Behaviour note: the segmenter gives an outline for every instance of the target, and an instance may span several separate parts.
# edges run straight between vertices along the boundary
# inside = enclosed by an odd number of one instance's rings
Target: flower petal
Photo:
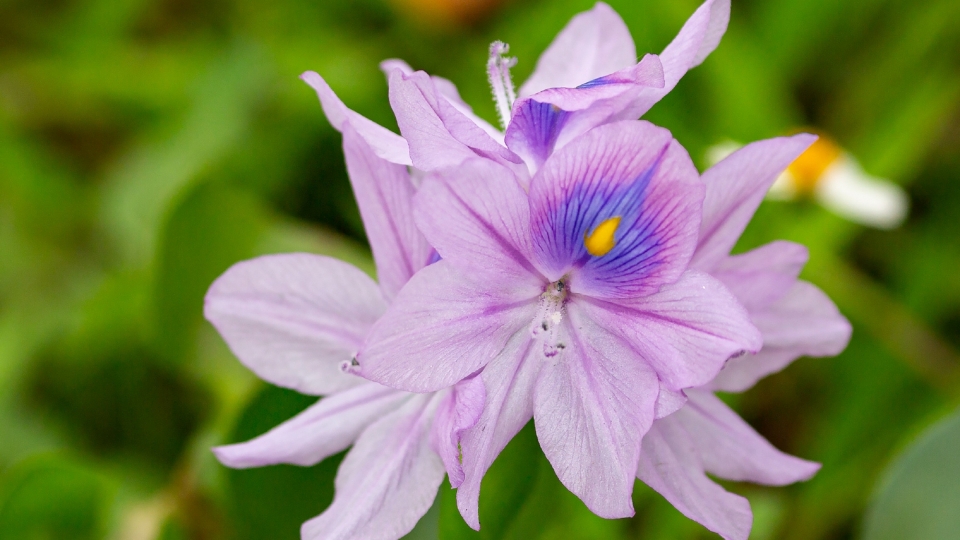
[[[801,134],[792,137],[763,140],[744,146],[705,172],[702,177],[706,190],[698,246],[690,266],[707,271],[712,271],[715,265],[729,253],[753,215],[769,188],[781,172],[815,140],[815,135]]]
[[[402,137],[388,130],[346,107],[320,75],[311,71],[306,71],[300,77],[316,91],[325,114],[333,127],[342,133],[345,124],[350,123],[356,131],[367,143],[377,156],[389,162],[401,165],[412,165],[407,143]]]
[[[519,96],[525,97],[549,88],[565,87],[573,88],[586,82],[633,65],[637,56],[632,38],[625,24],[618,14],[604,2],[598,2],[593,9],[575,15],[539,58],[533,73],[519,89]]]
[[[432,395],[414,397],[401,407],[366,429],[340,466],[335,483],[336,491],[333,503],[320,515],[302,524],[301,533],[302,540],[350,540],[360,538],[367,540],[395,540],[409,532],[432,505],[444,476],[443,463],[430,447],[429,440],[430,424],[437,400]]]
[[[655,409],[655,418],[659,419],[670,415],[683,407],[687,400],[686,396],[683,391],[677,390],[673,390],[661,383]]]
[[[575,88],[554,88],[545,90],[517,102],[514,106],[512,118],[505,135],[505,142],[510,149],[525,160],[530,171],[535,172],[551,154],[591,128],[607,123],[622,120],[635,120],[637,116],[629,112],[629,107],[644,86],[663,87],[663,69],[656,55],[646,55],[640,63],[586,83]]]
[[[710,382],[709,389],[738,392],[751,387],[760,379],[781,369],[800,356],[830,356],[838,354],[847,346],[851,332],[851,326],[828,297],[812,284],[798,280],[782,299],[765,309],[751,313],[751,318],[763,335],[764,343],[763,349],[755,355],[746,355],[730,360],[714,381]]]
[[[727,540],[747,540],[752,526],[752,513],[748,502],[745,498],[728,492],[708,478],[704,472],[696,446],[682,423],[673,415],[656,421],[644,438],[637,474],[638,478],[662,495],[682,513]]]
[[[415,200],[415,208],[417,224],[442,258],[466,274],[476,276],[487,275],[499,282],[513,281],[535,287],[542,286],[543,279],[531,261],[533,254],[530,238],[530,212],[526,194],[508,169],[491,161],[475,158],[454,169],[428,176],[423,182]]]
[[[371,327],[387,308],[377,284],[361,271],[350,265],[332,258],[307,254],[285,254],[266,256],[235,264],[212,284],[205,298],[204,315],[215,327],[241,362],[264,380],[308,394],[328,394],[360,384],[361,380],[342,371],[341,364],[351,359]]]
[[[477,424],[485,404],[485,388],[482,380],[478,375],[463,380],[455,385],[439,406],[432,433],[432,446],[442,458],[453,488],[459,487],[464,478],[464,474],[461,459],[460,441],[462,433]]]
[[[415,392],[430,392],[449,387],[477,371],[500,354],[514,334],[528,332],[537,307],[536,297],[541,291],[535,291],[525,298],[512,290],[498,290],[487,284],[478,284],[452,268],[448,261],[442,260],[417,273],[404,288],[385,315],[374,325],[358,355],[357,373],[365,378],[393,387]]]
[[[698,390],[687,390],[688,402],[675,416],[683,424],[699,452],[706,471],[722,478],[735,481],[746,481],[768,485],[783,485],[809,479],[821,468],[819,464],[785,454],[774,447],[725,404],[711,392]]]
[[[430,77],[439,94],[446,99],[456,109],[471,120],[494,140],[503,145],[503,134],[493,126],[475,114],[470,106],[461,97],[454,83],[445,78],[434,75]],[[389,59],[381,62],[380,67],[388,77],[393,70],[400,70],[404,75],[411,76],[415,71],[405,62],[398,59]]]
[[[517,334],[498,357],[485,367],[480,376],[485,386],[486,402],[479,420],[475,426],[463,432],[461,440],[464,479],[457,491],[458,508],[466,523],[475,530],[479,530],[479,496],[482,479],[498,455],[533,416],[533,391],[542,363],[537,355],[536,343],[531,339],[529,334]]]
[[[456,165],[471,157],[481,156],[506,164],[520,164],[521,160],[487,133],[440,94],[434,83],[426,73],[419,71],[407,75],[400,69],[394,69],[389,75],[389,98],[402,134],[410,146],[410,155],[414,166],[425,171],[432,171]]]
[[[750,312],[767,307],[787,294],[791,289],[808,258],[808,251],[805,246],[785,241],[775,241],[745,253],[727,257],[721,260],[710,274],[722,282]]]
[[[551,362],[544,362],[534,393],[536,431],[542,448],[562,483],[599,516],[607,518],[629,517],[634,514],[631,497],[642,437],[653,423],[659,386],[656,374],[620,336],[613,335],[596,323],[573,302],[568,307],[569,323],[565,325],[564,350]]]
[[[222,464],[233,468],[247,468],[284,463],[305,466],[311,466],[353,444],[362,431],[385,414],[394,410],[413,395],[368,382],[322,399],[296,416],[255,439],[242,443],[216,447],[213,451]]]
[[[762,344],[760,333],[751,323],[745,310],[720,282],[706,274],[689,270],[675,284],[663,287],[660,292],[643,298],[613,302],[577,296],[575,301],[581,310],[599,326],[624,339],[638,355],[655,370],[663,384],[674,390],[703,385],[711,381],[730,357],[741,352],[758,350]]]
[[[350,122],[343,125],[343,144],[347,168],[376,264],[379,284],[385,298],[390,301],[415,272],[427,264],[432,249],[414,223],[413,210],[413,197],[416,192],[406,167],[392,163],[377,156],[366,140],[358,134]]]
[[[568,274],[570,290],[580,294],[614,298],[649,294],[676,280],[686,267],[696,243],[703,187],[688,155],[666,130],[641,121],[624,121],[605,125],[594,129],[571,143],[553,156],[531,181],[530,206],[534,246],[540,266],[552,282]],[[599,254],[588,253],[586,237],[601,224],[617,218],[615,235],[611,234],[612,249]]]
[[[663,51],[660,56],[664,71],[664,84],[661,88],[651,87],[644,88],[641,94],[630,107],[634,118],[639,118],[661,99],[673,89],[686,72],[700,64],[717,46],[726,30],[730,12],[730,0],[706,0],[687,21],[674,39]]]

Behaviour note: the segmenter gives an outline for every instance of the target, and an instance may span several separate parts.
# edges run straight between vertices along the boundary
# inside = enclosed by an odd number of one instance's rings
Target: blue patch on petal
[[[433,264],[442,260],[442,258],[439,253],[435,249],[431,248],[426,264],[427,267]]]
[[[631,276],[632,280],[636,275],[651,272],[661,263],[658,256],[662,239],[656,233],[659,224],[656,220],[656,216],[644,211],[647,190],[662,161],[666,151],[666,146],[650,166],[633,180],[619,182],[578,182],[556,209],[557,213],[552,220],[555,231],[555,256],[576,268],[589,268],[592,274],[606,274],[610,276]],[[615,237],[615,245],[610,251],[600,256],[593,256],[588,252],[584,243],[585,236],[605,221],[614,217],[621,218]]]
[[[608,75],[591,80],[576,87],[576,88],[581,89],[588,89],[606,85],[609,84],[614,84],[622,81],[614,79]]]
[[[513,121],[518,123],[518,127],[523,134],[528,152],[541,164],[552,153],[560,132],[570,115],[568,111],[563,110],[549,103],[544,103],[529,99],[522,103],[521,107],[515,115]]]

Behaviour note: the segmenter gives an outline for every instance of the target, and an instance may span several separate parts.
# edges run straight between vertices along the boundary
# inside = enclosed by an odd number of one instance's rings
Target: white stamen
[[[563,280],[549,285],[540,298],[538,312],[534,319],[531,329],[532,337],[542,339],[543,355],[548,358],[554,357],[566,346],[559,342],[559,334],[560,324],[563,318],[563,310],[567,294]]]
[[[496,41],[491,44],[487,68],[488,77],[493,94],[495,103],[502,128],[506,130],[511,117],[513,104],[516,99],[516,95],[509,69],[516,65],[516,58],[503,56],[509,52],[509,46],[501,41]]]

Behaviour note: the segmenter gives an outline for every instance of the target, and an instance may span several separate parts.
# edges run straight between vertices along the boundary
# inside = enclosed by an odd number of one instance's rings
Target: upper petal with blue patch
[[[598,127],[572,142],[549,159],[531,182],[530,202],[533,243],[540,271],[551,281],[563,279],[571,293],[610,298],[642,296],[656,292],[662,285],[674,282],[687,267],[696,245],[701,216],[704,188],[689,156],[668,131],[643,121],[621,121]]]
[[[505,135],[505,144],[515,153],[523,158],[531,172],[536,171],[552,153],[576,137],[601,124],[622,120],[638,118],[630,109],[643,89],[662,87],[664,83],[662,66],[656,55],[647,55],[639,64],[586,82],[575,88],[556,88],[545,90],[527,98],[520,99],[514,106],[512,118]]]

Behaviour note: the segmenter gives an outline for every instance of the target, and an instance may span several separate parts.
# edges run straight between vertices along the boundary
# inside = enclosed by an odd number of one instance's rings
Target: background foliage
[[[370,256],[344,169],[339,136],[327,123],[312,91],[296,77],[307,68],[320,72],[353,109],[395,130],[378,61],[392,56],[453,80],[480,116],[495,120],[483,70],[488,42],[503,38],[521,60],[514,73],[521,82],[557,31],[591,0],[394,0],[196,0],[0,0],[0,539],[151,539],[296,538],[300,523],[330,502],[338,457],[308,469],[282,466],[234,472],[217,465],[208,447],[254,436],[309,405],[313,399],[260,383],[236,361],[201,315],[203,293],[214,278],[236,261],[267,253],[307,250],[341,257],[371,272]],[[960,539],[960,419],[955,412],[960,394],[960,249],[960,3],[955,0],[734,0],[732,25],[718,50],[647,116],[672,131],[702,166],[706,146],[727,139],[747,142],[810,125],[833,135],[873,173],[906,185],[914,203],[910,218],[899,230],[881,232],[852,225],[811,203],[764,203],[741,245],[744,249],[778,237],[803,242],[812,252],[805,276],[828,292],[856,327],[852,343],[838,359],[801,360],[746,393],[726,398],[779,448],[825,464],[812,481],[782,489],[729,485],[750,499],[757,517],[752,539]],[[464,529],[447,486],[411,538],[711,538],[642,484],[637,484],[635,519],[608,521],[594,517],[558,483],[528,427],[497,461],[484,486],[480,535]],[[695,8],[697,0],[610,0],[631,28],[641,52],[661,50]]]

